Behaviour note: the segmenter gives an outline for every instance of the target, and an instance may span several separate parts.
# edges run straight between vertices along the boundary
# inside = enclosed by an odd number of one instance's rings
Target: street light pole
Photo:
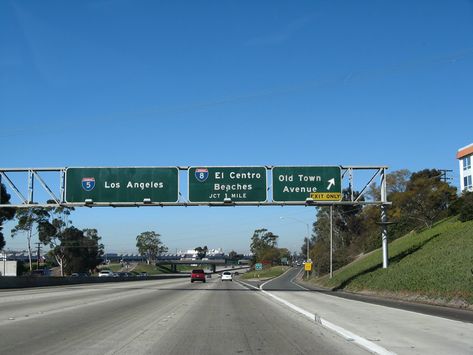
[[[306,243],[307,247],[306,258],[306,262],[309,262],[309,252],[310,254],[309,247],[309,224],[306,223],[307,229],[307,241]],[[306,275],[307,280],[309,277],[309,271],[307,270]]]

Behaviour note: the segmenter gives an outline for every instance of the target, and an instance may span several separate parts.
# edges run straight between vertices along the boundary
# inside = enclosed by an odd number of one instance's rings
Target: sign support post
[[[333,276],[333,265],[332,261],[333,259],[333,205],[330,205],[330,278],[334,277]]]
[[[387,225],[387,221],[386,204],[387,200],[386,183],[386,176],[384,168],[381,173],[381,200],[383,204],[380,205],[381,211],[382,244],[383,262],[383,269],[386,269],[388,266],[388,246]]]

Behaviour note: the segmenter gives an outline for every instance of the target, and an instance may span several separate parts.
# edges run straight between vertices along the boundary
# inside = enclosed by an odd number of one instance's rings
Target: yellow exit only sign
[[[323,193],[319,193],[315,192],[310,194],[310,198],[311,198],[315,201],[340,201],[341,199],[341,193],[337,192],[335,192],[329,193],[331,192]]]

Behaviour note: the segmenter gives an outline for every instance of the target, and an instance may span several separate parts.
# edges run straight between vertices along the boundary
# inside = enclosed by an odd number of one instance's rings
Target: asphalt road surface
[[[208,354],[366,354],[365,350],[322,326],[304,317],[261,292],[250,289],[235,282],[223,282],[214,276],[205,283],[192,283],[187,279],[141,281],[106,284],[94,284],[60,287],[0,291],[0,354]]]
[[[356,335],[369,342],[367,346],[379,346],[386,351],[401,354],[464,354],[469,355],[473,354],[473,325],[471,312],[456,310],[447,310],[442,307],[415,305],[403,305],[398,302],[380,302],[370,303],[368,298],[346,295],[335,296],[331,293],[308,290],[296,284],[293,280],[300,270],[293,268],[282,276],[260,285],[267,295],[280,299],[280,302],[286,302],[312,315],[321,322],[337,326],[342,334],[348,332]]]

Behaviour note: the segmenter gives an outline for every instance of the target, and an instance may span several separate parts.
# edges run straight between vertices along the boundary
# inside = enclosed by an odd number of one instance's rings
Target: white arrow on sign
[[[334,184],[335,186],[335,179],[333,178],[329,180],[328,179],[329,184],[327,188],[327,190],[331,190],[330,189]]]

